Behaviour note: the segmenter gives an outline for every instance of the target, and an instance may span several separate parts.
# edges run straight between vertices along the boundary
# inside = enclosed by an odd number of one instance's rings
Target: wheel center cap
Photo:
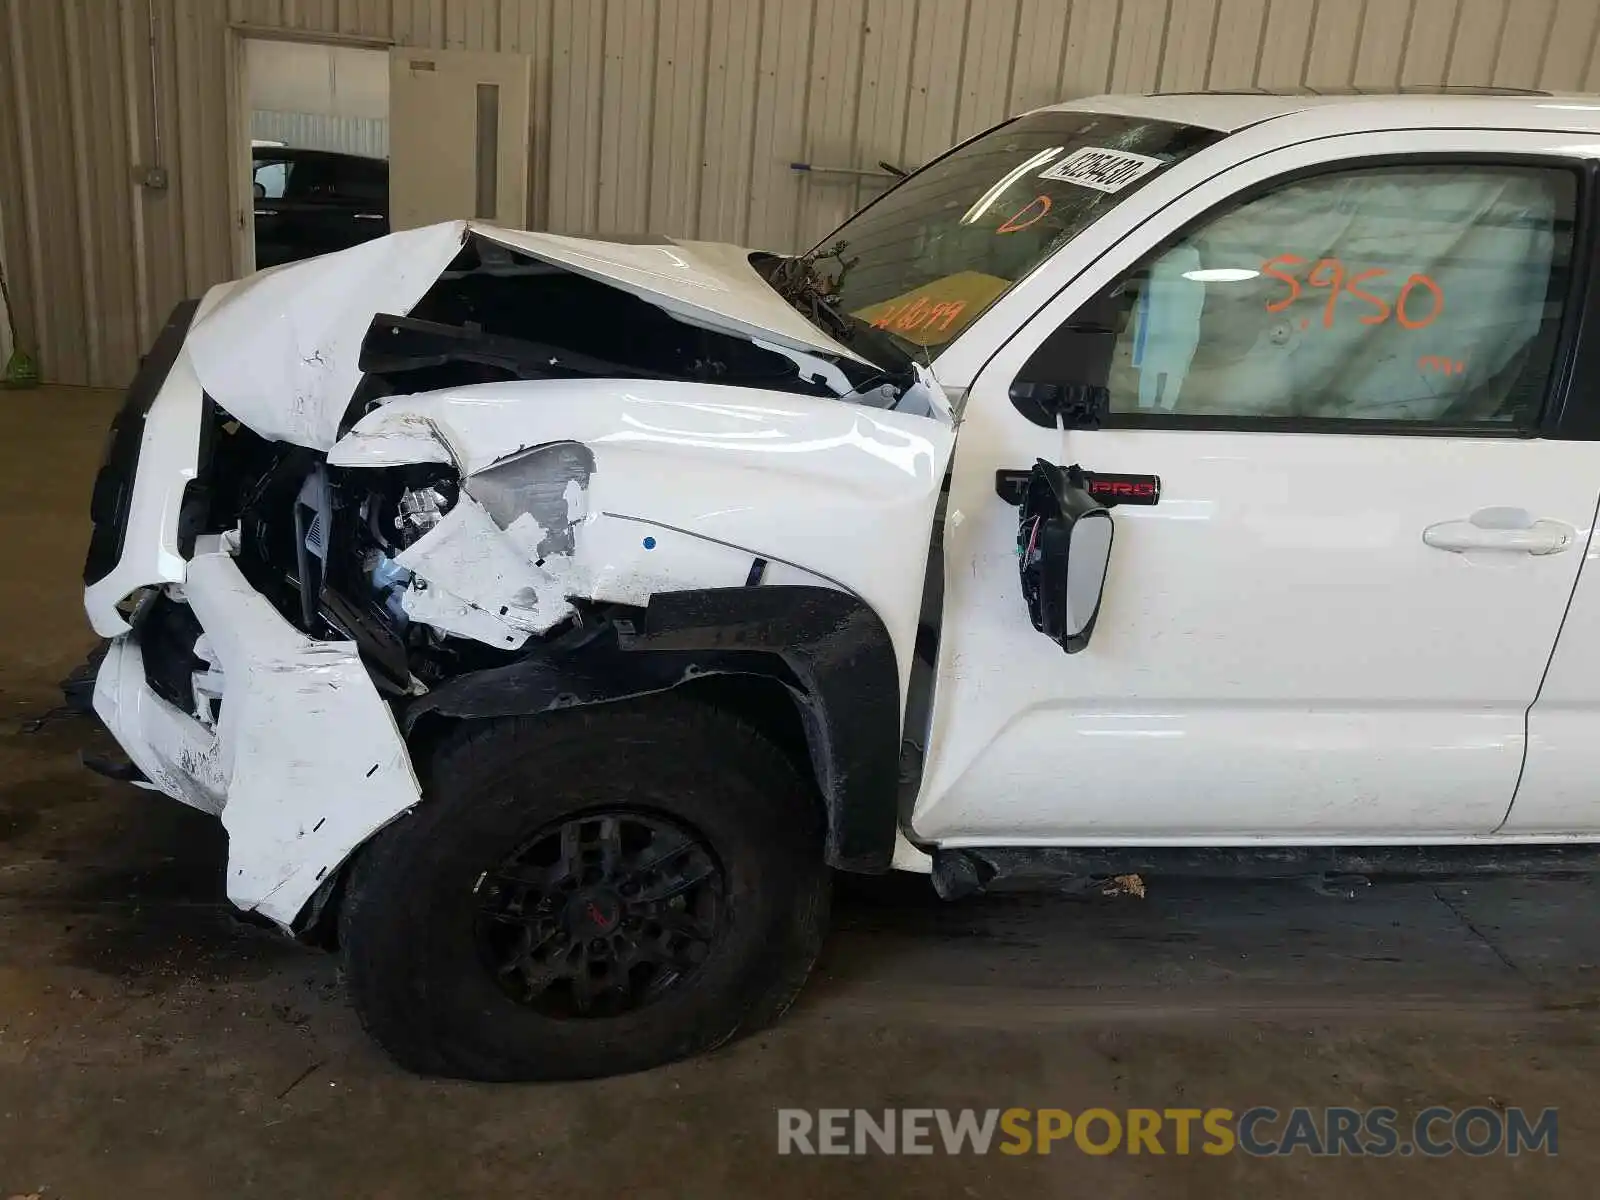
[[[571,926],[579,936],[607,935],[616,928],[620,920],[622,907],[619,898],[607,891],[595,891],[575,897],[569,910]]]

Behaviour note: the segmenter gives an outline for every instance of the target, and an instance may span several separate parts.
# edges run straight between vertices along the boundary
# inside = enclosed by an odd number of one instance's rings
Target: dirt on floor
[[[1600,1157],[1600,1116],[1586,1103],[1599,1067],[1596,890],[1589,881],[1238,887],[1152,884],[1145,897],[1000,898],[943,906],[916,877],[846,885],[820,973],[784,1023],[706,1057],[635,1077],[560,1086],[483,1086],[418,1079],[398,1071],[364,1038],[342,996],[336,961],[235,919],[221,895],[225,839],[217,822],[162,797],[86,773],[78,754],[112,749],[83,718],[44,718],[60,700],[54,686],[92,646],[79,601],[87,496],[116,397],[77,389],[0,394],[0,822],[0,1198],[376,1196],[851,1196],[1133,1196],[1470,1197],[1592,1195]],[[1179,1152],[1169,1123],[1161,1153],[1086,1154],[1068,1136],[1044,1155],[975,1154],[804,1156],[778,1154],[779,1109],[1092,1109],[1395,1107],[1406,1134],[1410,1115],[1428,1107],[1559,1110],[1559,1154],[1350,1157],[1215,1155]]]

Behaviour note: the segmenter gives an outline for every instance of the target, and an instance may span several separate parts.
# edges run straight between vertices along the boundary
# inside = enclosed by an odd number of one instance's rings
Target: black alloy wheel
[[[426,1074],[485,1080],[588,1079],[641,1070],[707,1051],[776,1019],[796,996],[821,948],[827,920],[829,876],[824,860],[825,812],[813,784],[788,754],[730,713],[673,696],[532,716],[465,722],[432,749],[424,768],[424,801],[377,832],[349,863],[338,902],[338,933],[347,984],[363,1026],[404,1066]]]
[[[477,936],[484,963],[510,998],[552,1018],[612,1017],[638,1009],[692,979],[721,936],[726,906],[724,874],[711,850],[694,830],[662,815],[634,810],[606,810],[580,814],[542,831],[477,881]]]

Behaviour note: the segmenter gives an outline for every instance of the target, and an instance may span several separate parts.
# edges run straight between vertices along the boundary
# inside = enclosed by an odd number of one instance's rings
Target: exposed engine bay
[[[774,260],[721,244],[574,238],[453,223],[403,232],[220,286],[175,311],[126,396],[95,491],[84,606],[108,646],[95,678],[93,708],[130,757],[123,777],[220,816],[229,836],[229,898],[291,930],[306,929],[352,851],[422,798],[413,752],[422,726],[604,703],[705,682],[776,688],[828,803],[859,816],[830,823],[828,862],[882,870],[892,842],[899,735],[925,595],[931,528],[953,442],[953,412],[930,371],[861,319],[838,312],[806,258]]]
[[[391,695],[417,694],[457,674],[499,665],[584,619],[582,606],[596,581],[582,576],[575,530],[585,519],[595,455],[584,443],[562,440],[517,451],[467,475],[448,446],[445,460],[404,463],[377,470],[337,465],[309,448],[263,438],[208,395],[199,485],[190,488],[181,523],[191,533],[230,534],[234,558],[250,583],[301,631],[314,638],[348,638],[356,643],[377,687]],[[692,323],[626,291],[471,233],[450,265],[407,315],[376,314],[360,347],[361,379],[338,426],[341,439],[396,398],[504,383],[550,380],[666,381],[828,398],[889,409],[910,401],[927,409],[926,387],[910,364],[895,372],[849,357],[814,354]],[[748,581],[755,554],[739,563],[729,584]]]

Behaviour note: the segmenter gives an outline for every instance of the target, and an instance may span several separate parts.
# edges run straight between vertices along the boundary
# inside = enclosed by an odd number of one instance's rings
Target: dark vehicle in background
[[[256,266],[269,267],[339,250],[389,233],[387,160],[325,151],[272,146],[255,146],[252,169]]]

